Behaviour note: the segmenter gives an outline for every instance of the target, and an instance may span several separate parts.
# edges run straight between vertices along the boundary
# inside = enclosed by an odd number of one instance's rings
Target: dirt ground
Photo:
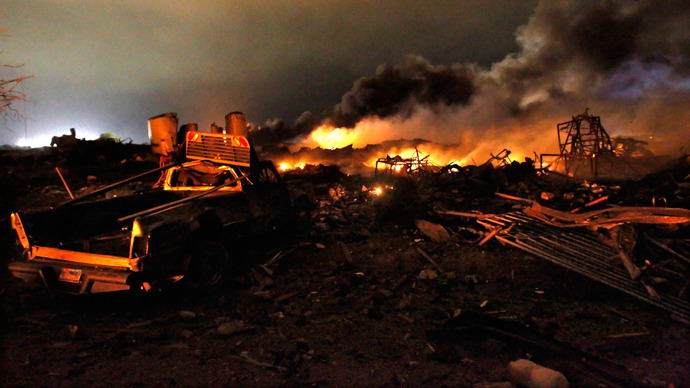
[[[50,205],[67,199],[52,163],[6,164],[2,169],[0,302],[2,307],[0,370],[3,387],[54,386],[152,387],[239,386],[341,386],[345,387],[432,386],[471,387],[484,383],[508,381],[507,364],[523,357],[562,372],[573,387],[690,387],[690,328],[669,318],[668,314],[609,288],[492,240],[482,247],[456,239],[435,243],[406,221],[411,215],[429,218],[428,206],[440,193],[419,187],[420,197],[389,204],[361,189],[375,186],[370,176],[343,176],[338,180],[294,181],[292,192],[310,200],[307,222],[278,238],[257,242],[257,250],[230,253],[238,260],[237,270],[219,290],[200,291],[181,286],[151,294],[57,295],[12,278],[6,269],[8,262],[21,256],[9,223],[9,211]],[[69,167],[62,172],[75,187],[107,183],[149,167],[143,162],[112,172],[116,166]],[[461,203],[462,207],[488,212],[511,205],[478,199]],[[259,266],[278,254],[280,258],[268,268]],[[473,318],[474,330],[467,330],[462,321]],[[425,252],[438,266],[422,256]]]

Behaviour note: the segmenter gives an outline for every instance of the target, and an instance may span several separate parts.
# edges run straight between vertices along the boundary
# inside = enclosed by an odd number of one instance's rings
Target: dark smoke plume
[[[353,128],[362,118],[374,116],[382,119],[396,114],[407,118],[414,113],[417,107],[422,106],[433,107],[437,105],[448,106],[459,104],[467,104],[474,91],[474,72],[460,65],[449,67],[432,65],[420,57],[410,57],[406,63],[400,66],[380,65],[374,77],[363,77],[355,82],[353,88],[342,97],[341,103],[335,106],[334,111],[323,122],[336,127]],[[257,144],[264,144],[278,142],[308,134],[320,124],[314,115],[305,111],[292,125],[287,124],[280,118],[252,131],[251,138]]]
[[[340,104],[336,106],[333,115],[327,119],[327,123],[336,127],[344,127],[351,128],[364,117],[373,116],[384,118],[394,115],[409,117],[418,105],[433,106],[439,104],[447,106],[459,104],[467,104],[475,90],[473,82],[474,74],[460,64],[452,67],[434,66],[420,57],[411,57],[403,66],[380,65],[374,77],[364,77],[356,81],[352,89],[343,96]]]
[[[503,84],[511,84],[529,82],[545,85],[550,84],[563,88],[565,83],[561,76],[566,75],[586,77],[578,89],[591,90],[597,81],[604,80],[620,71],[631,62],[647,63],[646,68],[654,62],[669,67],[670,72],[688,76],[690,54],[690,3],[686,1],[625,1],[543,1],[537,8],[529,23],[518,30],[518,41],[524,49],[517,55],[510,56],[495,66]]]
[[[522,146],[532,147],[554,137],[555,124],[567,120],[589,108],[592,114],[601,116],[607,129],[615,135],[617,130],[626,134],[652,134],[678,147],[690,137],[690,2],[683,0],[658,1],[654,0],[542,0],[529,21],[515,32],[521,49],[485,70],[469,64],[433,65],[419,56],[412,56],[402,66],[381,65],[373,76],[360,78],[322,122],[337,127],[353,128],[364,119],[390,120],[388,132],[377,135],[371,131],[366,134],[372,142],[382,138],[419,137],[440,141],[478,143],[492,139],[520,142]],[[305,135],[317,126],[316,117],[309,115],[308,125],[288,126],[281,122],[272,123],[269,138],[276,140]],[[667,141],[673,135],[682,141]]]
[[[661,135],[689,131],[690,105],[690,2],[677,0],[661,2],[649,0],[637,1],[618,0],[604,1],[545,1],[539,4],[529,22],[518,30],[517,39],[522,48],[519,53],[510,55],[482,75],[477,98],[473,99],[474,112],[480,105],[482,113],[476,119],[513,129],[516,120],[548,121],[553,123],[566,120],[588,107],[608,123],[607,128]],[[456,117],[466,119],[461,111]]]
[[[276,144],[308,134],[316,128],[320,122],[311,112],[305,111],[298,117],[292,125],[285,123],[282,119],[278,119],[267,122],[266,125],[254,128],[250,131],[249,136],[254,145],[259,145]]]

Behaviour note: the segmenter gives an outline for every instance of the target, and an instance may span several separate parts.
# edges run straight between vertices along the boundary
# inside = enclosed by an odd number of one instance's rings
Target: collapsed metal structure
[[[509,165],[513,162],[510,157],[511,151],[505,148],[497,154],[490,153],[491,157],[484,164],[491,164],[495,167],[501,167]]]
[[[690,322],[690,304],[683,297],[660,291],[653,291],[640,280],[633,279],[623,266],[614,264],[619,256],[619,250],[602,243],[595,234],[583,227],[572,227],[562,228],[551,225],[538,217],[520,212],[512,212],[507,214],[497,215],[484,219],[496,231],[501,230],[494,236],[502,243],[512,246],[625,293],[649,304],[669,312],[673,318],[685,323]]]
[[[389,174],[400,173],[412,173],[417,171],[424,170],[430,165],[429,156],[431,155],[423,155],[416,147],[414,157],[404,158],[399,155],[392,157],[388,155],[384,157],[377,159],[375,167],[375,176],[378,176],[379,172],[379,164],[383,165],[382,170]]]
[[[587,110],[583,113],[572,117],[571,121],[557,124],[557,129],[559,141],[559,154],[540,154],[540,160],[541,166],[561,165],[564,173],[571,176],[588,175],[596,178],[599,174],[601,159],[615,157],[614,148],[610,137],[602,125],[600,117],[590,115]]]

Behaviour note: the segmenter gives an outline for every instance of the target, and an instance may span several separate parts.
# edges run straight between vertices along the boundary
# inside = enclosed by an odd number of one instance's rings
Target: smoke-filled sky
[[[542,147],[545,140],[556,145],[555,125],[589,108],[613,135],[654,136],[675,147],[687,146],[690,133],[690,3],[685,0],[641,1],[530,0],[380,1],[228,1],[174,2],[91,0],[25,0],[8,2],[0,12],[0,26],[8,31],[1,39],[2,63],[25,64],[19,69],[0,68],[2,80],[18,75],[34,75],[20,86],[30,101],[16,106],[27,120],[8,121],[0,131],[0,144],[35,138],[63,134],[75,126],[78,137],[95,137],[108,131],[138,143],[147,142],[147,118],[174,110],[182,122],[197,122],[203,129],[232,111],[243,111],[254,127],[264,127],[257,139],[281,141],[296,135],[306,135],[321,124],[350,128],[357,147],[391,138],[423,137],[438,142],[482,143],[504,141],[506,146]]]

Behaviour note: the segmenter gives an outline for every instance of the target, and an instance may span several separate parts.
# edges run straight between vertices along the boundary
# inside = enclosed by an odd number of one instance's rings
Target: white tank
[[[153,117],[148,120],[148,132],[153,153],[159,155],[166,156],[174,152],[177,144],[177,129],[178,121],[176,112],[170,112]]]

